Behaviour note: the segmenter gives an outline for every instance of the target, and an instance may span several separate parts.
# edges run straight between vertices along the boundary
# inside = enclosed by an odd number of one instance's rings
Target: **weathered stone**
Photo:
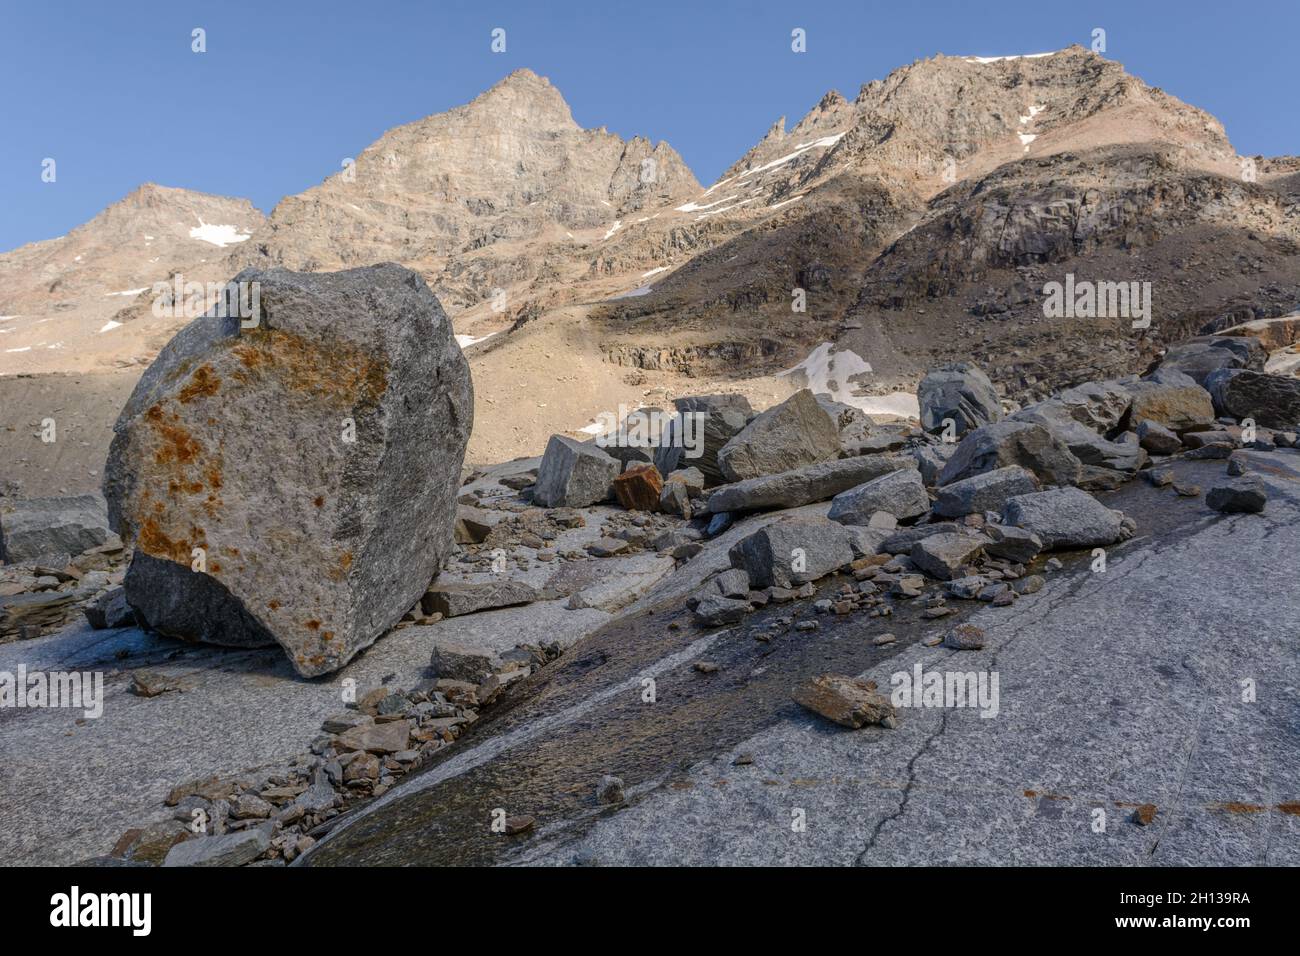
[[[1026,529],[1041,538],[1045,550],[1105,546],[1118,542],[1127,536],[1122,523],[1123,514],[1106,507],[1085,491],[1074,488],[1060,488],[1016,497],[1008,501],[1002,512],[1003,523]]]
[[[698,495],[704,490],[706,482],[704,474],[696,467],[688,467],[675,470],[668,474],[664,482],[681,482],[692,496]]]
[[[766,508],[791,508],[828,499],[848,489],[894,471],[910,468],[911,462],[907,458],[883,455],[868,455],[820,462],[793,470],[746,480],[716,488],[709,497],[708,508],[713,513],[752,510]]]
[[[24,593],[0,598],[0,636],[23,635],[29,628],[33,632],[38,632],[40,628],[62,623],[76,600],[75,592],[44,591]]]
[[[433,676],[478,683],[494,672],[505,668],[500,656],[490,649],[440,637],[435,644],[431,656],[431,671]]]
[[[1072,419],[1098,433],[1108,433],[1115,429],[1125,417],[1131,407],[1132,395],[1127,386],[1138,379],[1133,377],[1128,379],[1086,382],[1061,391],[1056,397]]]
[[[955,534],[933,535],[918,541],[913,547],[910,557],[916,567],[933,577],[943,580],[949,580],[957,576],[962,568],[978,560],[987,541],[983,536]]]
[[[1182,443],[1177,434],[1160,423],[1142,419],[1137,425],[1137,433],[1141,446],[1152,454],[1163,455],[1169,455],[1176,454],[1181,448]]]
[[[1206,387],[1212,397],[1215,411],[1241,419],[1251,418],[1258,424],[1268,428],[1293,429],[1300,423],[1300,379],[1241,369],[1225,369],[1212,373],[1206,380]]]
[[[953,442],[934,445],[920,445],[913,448],[909,452],[916,464],[925,485],[932,486],[936,484],[941,473],[948,460],[956,450],[957,444]]]
[[[1036,423],[1019,421],[1003,421],[978,428],[966,435],[940,474],[939,484],[943,485],[1008,466],[1018,465],[1031,472],[1044,484],[1073,485],[1079,480],[1081,464],[1076,456],[1044,427]]]
[[[481,544],[500,520],[499,514],[471,506],[458,504],[456,508],[456,515],[454,525],[454,538],[457,544]]]
[[[919,385],[917,394],[923,429],[933,432],[944,429],[944,419],[951,419],[955,426],[955,434],[959,437],[983,425],[998,421],[1002,416],[1000,403],[995,389],[985,373],[972,363],[961,362],[934,369],[928,372]]]
[[[609,499],[613,493],[613,483],[621,471],[621,462],[595,445],[580,442],[562,435],[554,435],[548,442],[539,471],[533,494],[533,502],[543,507],[584,507]]]
[[[948,593],[960,599],[973,600],[989,583],[988,579],[981,575],[971,575],[950,580],[946,586]]]
[[[446,618],[515,605],[531,603],[538,599],[536,590],[524,582],[509,580],[495,580],[484,582],[453,582],[431,585],[421,599],[421,608],[425,614],[441,613]]]
[[[1152,375],[1129,386],[1133,398],[1129,420],[1133,422],[1153,421],[1179,434],[1212,424],[1215,416],[1209,393],[1192,379],[1174,369],[1161,369]]]
[[[1085,465],[1090,465],[1133,474],[1145,463],[1146,454],[1138,443],[1110,441],[1091,428],[1077,421],[1071,414],[1071,410],[1059,399],[1050,399],[1021,409],[1012,416],[1012,420],[1032,422],[1043,426]]]
[[[986,525],[983,532],[989,540],[985,547],[985,553],[992,557],[1000,558],[1018,563],[1028,562],[1043,549],[1043,541],[1031,531],[1018,527],[991,523]]]
[[[808,518],[775,521],[740,540],[728,551],[732,566],[746,571],[754,588],[777,587],[790,588],[816,580],[850,563],[854,558],[852,530],[825,519]]]
[[[848,455],[859,454],[861,446],[869,441],[875,424],[866,413],[856,407],[836,401],[824,393],[816,393],[815,399],[834,421],[839,434],[842,453]]]
[[[955,625],[944,637],[943,646],[951,649],[962,650],[978,650],[984,648],[986,641],[984,631],[976,625],[969,623]]]
[[[236,280],[260,289],[260,310],[245,329],[237,317],[204,316],[184,327],[143,375],[117,422],[104,478],[110,523],[136,549],[126,582],[128,600],[144,624],[167,635],[241,647],[280,642],[300,674],[314,676],[334,671],[395,624],[415,602],[450,550],[462,459],[471,426],[473,405],[469,371],[440,305],[416,273],[386,264],[331,274],[246,270]],[[201,570],[191,570],[200,548]]]
[[[230,866],[241,866],[257,858],[269,848],[271,840],[268,824],[219,835],[199,837],[178,843],[170,849],[162,863],[164,867],[186,866],[207,867]]]
[[[817,402],[809,390],[803,388],[785,401],[760,414],[718,452],[719,468],[726,479],[733,482],[788,471],[818,462],[838,458],[840,451],[839,435],[834,421]]]
[[[685,397],[674,400],[674,407],[681,416],[697,416],[684,428],[685,419],[671,423],[654,458],[661,474],[668,474],[680,468],[691,466],[699,470],[708,486],[726,481],[719,467],[718,453],[731,439],[743,430],[754,414],[749,402],[743,395],[719,394]],[[694,448],[685,447],[686,440],[693,440]]]
[[[377,753],[393,753],[407,749],[412,725],[408,719],[399,720],[352,728],[339,735],[336,741],[343,750],[358,750]]]
[[[740,599],[746,599],[750,590],[750,582],[747,574],[742,568],[730,568],[713,577],[710,582],[715,591],[725,597]]]
[[[1267,492],[1263,481],[1256,475],[1252,474],[1213,486],[1206,496],[1206,503],[1212,509],[1225,513],[1258,513],[1263,511],[1267,501]]]
[[[645,511],[652,512],[657,510],[663,485],[662,479],[654,464],[637,463],[631,465],[621,474],[614,479],[614,493],[619,502],[626,510]]]
[[[127,603],[125,588],[118,586],[105,592],[83,608],[83,612],[90,626],[95,629],[111,629],[132,626],[135,622],[134,613]]]
[[[896,719],[896,711],[888,697],[877,692],[875,683],[846,676],[827,674],[805,681],[795,687],[792,694],[794,701],[803,707],[840,725],[854,729]]]
[[[1168,350],[1161,362],[1161,368],[1181,372],[1204,387],[1207,379],[1212,373],[1221,369],[1234,369],[1245,368],[1262,372],[1269,353],[1259,338],[1247,336],[1205,336],[1192,339],[1174,346]]]
[[[889,472],[835,496],[827,516],[832,520],[847,525],[867,525],[874,514],[883,511],[901,520],[917,517],[930,509],[930,500],[918,471],[910,467]]]
[[[0,559],[11,564],[35,561],[46,555],[59,554],[77,555],[105,544],[110,534],[105,500],[98,495],[23,499],[0,498]]]
[[[725,597],[720,594],[704,594],[694,609],[695,620],[703,626],[720,626],[739,622],[750,609],[748,602],[744,600]]]
[[[958,525],[952,522],[937,522],[898,530],[886,537],[879,546],[878,551],[894,555],[906,555],[911,553],[912,548],[917,541],[934,534],[949,533],[958,530]]]
[[[1015,496],[1040,490],[1038,480],[1033,474],[1018,466],[1013,465],[976,475],[942,486],[933,507],[934,513],[946,517],[960,517],[970,514],[981,514],[986,511],[999,511],[1008,499]]]
[[[619,776],[605,775],[599,781],[596,788],[596,798],[598,804],[607,805],[620,805],[625,802],[624,781]]]
[[[683,482],[670,480],[664,483],[660,493],[658,505],[660,511],[667,514],[671,514],[688,520],[692,515],[692,509],[689,490]]]

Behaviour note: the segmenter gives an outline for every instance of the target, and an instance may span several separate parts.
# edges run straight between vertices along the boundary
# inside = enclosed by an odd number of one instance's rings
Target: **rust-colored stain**
[[[341,337],[329,342],[313,343],[295,334],[280,329],[260,329],[240,335],[240,343],[231,348],[233,353],[251,375],[276,374],[290,390],[309,392],[351,405],[358,401],[376,404],[387,388],[387,364],[357,345]]]
[[[214,464],[209,464],[204,473],[209,486],[214,490],[219,490],[222,486],[222,473],[219,467]]]
[[[328,575],[331,580],[335,582],[342,582],[350,569],[354,559],[351,550],[341,552],[339,557],[337,566],[329,571]]]
[[[1240,802],[1226,802],[1213,805],[1210,809],[1215,809],[1236,814],[1248,814],[1262,812],[1268,809],[1262,805]]]
[[[1030,789],[1026,789],[1022,792],[1024,796],[1031,799],[1038,797],[1038,791]]]
[[[317,508],[323,507],[325,501],[324,496],[318,496],[314,499],[314,503]]]
[[[281,603],[277,600],[272,600],[267,603],[267,608],[272,611],[277,610],[281,607]]]
[[[327,643],[335,641],[335,633],[327,630],[321,632],[321,640]]]
[[[1300,816],[1300,802],[1294,801],[1281,803],[1277,805],[1276,809],[1285,814],[1296,816]]]
[[[304,622],[305,626],[310,630],[317,631],[321,628],[321,622],[316,619],[311,619]]]
[[[1157,812],[1157,807],[1153,804],[1144,804],[1135,809],[1135,818],[1137,822],[1144,826],[1151,824],[1154,820]]]
[[[209,397],[216,394],[221,384],[221,379],[215,375],[210,365],[204,364],[194,371],[189,381],[178,393],[178,400],[187,405],[199,397]]]
[[[202,445],[187,431],[177,423],[179,417],[172,413],[169,419],[159,405],[154,405],[146,413],[145,417],[159,437],[161,444],[155,454],[155,462],[160,465],[189,465],[202,453]]]
[[[169,559],[178,563],[187,565],[191,563],[193,546],[204,547],[204,534],[201,529],[191,528],[191,537],[198,544],[191,544],[190,540],[172,538],[162,530],[156,518],[151,516],[145,519],[141,525],[138,540],[138,547],[151,556]]]

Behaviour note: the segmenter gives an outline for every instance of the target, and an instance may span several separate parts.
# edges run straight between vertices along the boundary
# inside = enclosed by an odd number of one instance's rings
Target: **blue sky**
[[[1205,0],[1177,2],[886,2],[613,0],[525,2],[208,0],[0,2],[0,250],[63,234],[146,181],[248,198],[263,209],[318,182],[391,127],[464,103],[514,69],[525,66],[551,78],[567,99],[579,124],[668,140],[706,184],[743,153],[783,113],[794,122],[831,87],[852,98],[862,84],[934,53],[996,55],[1047,51],[1089,41],[1093,27],[1107,30],[1107,54],[1144,80],[1220,117],[1239,153],[1300,154],[1300,109],[1293,52],[1300,27],[1300,4],[1292,0],[1232,4]],[[808,52],[791,53],[790,31],[807,30]],[[191,29],[206,29],[207,53],[191,53]],[[491,53],[490,32],[506,29],[507,52]],[[57,159],[57,183],[41,182],[41,162]]]

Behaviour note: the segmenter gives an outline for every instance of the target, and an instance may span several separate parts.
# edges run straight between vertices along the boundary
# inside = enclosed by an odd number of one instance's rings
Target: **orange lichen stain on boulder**
[[[197,528],[191,528],[189,538],[174,538],[163,531],[157,519],[151,516],[146,518],[141,524],[137,544],[139,548],[149,555],[170,560],[187,565],[191,564],[193,547],[205,547],[204,532]],[[192,545],[191,540],[197,543]]]
[[[145,418],[157,434],[161,443],[155,454],[155,462],[160,465],[170,465],[185,466],[196,460],[203,450],[202,445],[187,431],[177,423],[180,419],[174,413],[169,418],[163,411],[160,405],[154,405],[145,413]]]
[[[377,403],[387,387],[387,365],[358,345],[341,337],[335,337],[333,341],[314,344],[299,336],[283,330],[265,328],[243,333],[238,344],[231,351],[250,373],[273,373],[292,391],[305,391],[330,398],[341,404],[352,404],[358,402]]]
[[[180,402],[188,404],[200,397],[209,397],[216,394],[222,381],[213,371],[210,365],[205,364],[196,369],[191,376],[190,380],[179,392],[177,396]]]
[[[353,562],[353,556],[351,551],[345,551],[340,554],[337,566],[329,570],[328,575],[331,581],[340,582],[344,579],[351,567]]]
[[[209,464],[204,473],[209,486],[215,490],[222,488],[222,473],[217,464]]]
[[[323,507],[325,501],[324,496],[318,496],[314,499],[314,503],[317,508]]]
[[[1300,816],[1300,802],[1294,801],[1279,803],[1275,809],[1287,815]]]
[[[1261,805],[1241,802],[1223,802],[1215,805],[1211,808],[1235,814],[1247,814],[1264,812],[1267,808]]]
[[[321,622],[316,619],[311,619],[304,622],[304,626],[313,631],[318,631],[321,627]]]
[[[273,611],[277,610],[281,607],[281,603],[277,600],[271,600],[266,605],[268,609]]]

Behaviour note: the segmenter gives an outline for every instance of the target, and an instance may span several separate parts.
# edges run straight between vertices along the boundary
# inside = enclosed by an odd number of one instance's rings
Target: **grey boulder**
[[[174,637],[241,646],[281,643],[300,675],[315,676],[335,671],[397,623],[419,598],[453,546],[455,506],[474,407],[469,369],[439,303],[418,274],[392,263],[328,274],[246,270],[235,281],[260,291],[260,307],[243,328],[239,315],[199,317],[176,335],[140,379],[117,422],[103,482],[111,524],[136,551],[125,581],[129,602],[144,625]]]
[[[622,471],[622,463],[594,444],[588,444],[560,435],[553,435],[547,444],[539,470],[533,493],[533,502],[542,507],[585,507],[609,499],[613,494],[613,482]]]
[[[446,618],[516,605],[531,603],[538,598],[536,590],[527,583],[503,579],[498,581],[476,582],[453,582],[431,585],[421,599],[421,607],[425,614],[440,613]]]
[[[11,564],[33,561],[46,555],[59,554],[76,555],[104,544],[108,540],[109,528],[105,501],[100,495],[90,495],[28,499],[0,498],[0,559]]]
[[[940,488],[933,509],[936,515],[953,518],[990,511],[999,511],[1009,498],[1040,490],[1039,482],[1032,473],[1016,465],[1011,465],[954,482]]]
[[[833,497],[828,516],[831,520],[847,525],[868,525],[876,512],[885,512],[900,520],[918,517],[930,509],[930,500],[918,471],[912,467],[889,472]]]
[[[953,421],[956,435],[961,436],[976,428],[999,420],[1002,416],[1000,403],[995,388],[985,373],[972,363],[961,362],[940,367],[929,371],[917,388],[922,428],[931,432],[943,430],[945,418]]]
[[[1267,492],[1263,482],[1257,475],[1247,475],[1212,487],[1206,496],[1206,504],[1214,510],[1225,513],[1258,513],[1263,511],[1267,501]]]
[[[764,475],[771,475],[839,457],[840,451],[839,433],[834,420],[818,403],[809,389],[801,389],[785,401],[758,415],[717,453],[720,472],[729,481],[740,481]]]
[[[1207,426],[1214,422],[1215,416],[1210,394],[1193,379],[1174,369],[1161,368],[1146,378],[1128,386],[1133,397],[1129,420],[1136,423],[1145,420],[1154,421],[1179,434]]]
[[[953,533],[932,535],[917,542],[913,547],[910,557],[914,565],[923,572],[941,580],[950,580],[958,576],[962,568],[972,564],[979,559],[988,540],[981,536]]]
[[[1214,407],[1219,413],[1241,419],[1252,418],[1257,424],[1268,428],[1293,429],[1300,423],[1300,379],[1241,369],[1227,369],[1213,372],[1206,380],[1206,386],[1212,397]]]
[[[698,469],[709,486],[726,481],[719,467],[717,454],[733,437],[743,430],[754,414],[748,399],[741,395],[717,394],[685,397],[673,401],[678,416],[664,431],[654,461],[661,474],[667,475],[678,469],[692,467]]]
[[[854,545],[856,538],[852,530],[825,519],[809,518],[775,521],[737,542],[729,551],[730,565],[746,572],[753,589],[772,587],[792,588],[818,579],[851,563],[855,557]]]
[[[943,485],[1012,465],[1017,465],[1031,472],[1044,484],[1071,485],[1078,483],[1082,464],[1066,445],[1040,424],[1008,420],[980,427],[966,435],[940,474],[939,484]]]
[[[1032,533],[1042,541],[1044,550],[1067,548],[1087,548],[1111,545],[1129,536],[1122,513],[1107,507],[1085,491],[1075,488],[1060,488],[1019,496],[1009,500],[1002,512],[1003,524],[1016,526]]]
[[[892,472],[910,467],[911,463],[907,458],[884,455],[867,455],[825,461],[781,473],[754,478],[719,487],[714,490],[708,500],[709,511],[714,513],[772,508],[791,508],[828,499],[848,489]]]

